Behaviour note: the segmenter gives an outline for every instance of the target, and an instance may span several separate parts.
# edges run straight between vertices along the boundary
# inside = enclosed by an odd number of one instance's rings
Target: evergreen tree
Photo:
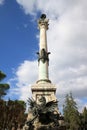
[[[78,110],[77,105],[72,96],[72,94],[71,92],[68,96],[68,94],[66,95],[65,104],[63,107],[64,118],[66,123],[67,129],[68,130],[68,129],[71,130],[78,130],[80,126],[80,119]]]
[[[82,114],[84,119],[84,122],[87,121],[87,108],[85,106]]]
[[[82,122],[84,130],[87,130],[87,108],[85,106],[83,110],[83,111],[81,115],[82,115]]]
[[[0,100],[5,94],[6,96],[6,91],[10,88],[8,84],[4,83],[6,84],[0,83]],[[0,73],[0,81],[2,81],[6,76],[1,70]]]

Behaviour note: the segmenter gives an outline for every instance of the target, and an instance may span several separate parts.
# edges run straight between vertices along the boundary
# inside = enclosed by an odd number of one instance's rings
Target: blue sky
[[[20,6],[21,5],[18,5],[16,1],[12,0],[11,1],[7,0],[6,0],[3,5],[0,6],[0,69],[6,73],[7,74],[7,78],[11,78],[12,76],[12,68],[15,68],[22,62],[26,59],[33,60],[35,57],[35,53],[38,47],[37,43],[36,34],[38,30],[37,29],[37,23],[32,20],[32,16],[28,15],[25,15],[23,11]]]
[[[27,98],[32,96],[31,91],[31,85],[35,83],[38,79],[38,68],[37,57],[36,53],[39,48],[39,31],[37,28],[37,19],[40,17],[41,13],[46,13],[47,17],[49,20],[49,30],[47,31],[47,35],[48,51],[51,52],[50,58],[49,69],[49,76],[52,83],[56,85],[57,89],[56,95],[59,101],[59,106],[61,109],[64,102],[65,95],[71,91],[78,105],[80,112],[84,106],[87,106],[87,54],[86,56],[87,50],[87,1],[85,0],[32,0],[0,0],[0,68],[8,77],[4,80],[10,84],[10,89],[6,99],[10,98],[13,99],[19,99],[26,100]]]

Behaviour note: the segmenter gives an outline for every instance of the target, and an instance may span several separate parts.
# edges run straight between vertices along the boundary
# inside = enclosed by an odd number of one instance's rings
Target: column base
[[[36,82],[37,83],[42,82],[46,82],[50,83],[52,82],[48,79],[41,79]]]

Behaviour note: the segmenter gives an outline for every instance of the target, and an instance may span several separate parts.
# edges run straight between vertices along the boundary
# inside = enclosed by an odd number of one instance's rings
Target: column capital
[[[42,14],[39,20],[38,21],[38,27],[39,29],[44,28],[46,28],[47,31],[48,27],[49,23],[48,25],[49,19],[47,19],[45,14]]]

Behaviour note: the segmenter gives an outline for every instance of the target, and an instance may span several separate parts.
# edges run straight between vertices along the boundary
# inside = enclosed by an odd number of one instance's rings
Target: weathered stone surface
[[[41,81],[33,85],[32,86],[31,88],[32,92],[32,97],[36,100],[38,100],[38,97],[42,95],[45,97],[47,102],[49,101],[56,100],[57,100],[55,95],[56,89],[55,85],[54,85],[51,83],[45,81]]]
[[[40,127],[33,129],[36,130],[66,130],[66,127],[65,126],[57,127],[49,127],[45,125],[46,126],[42,125],[44,126],[38,126]]]

